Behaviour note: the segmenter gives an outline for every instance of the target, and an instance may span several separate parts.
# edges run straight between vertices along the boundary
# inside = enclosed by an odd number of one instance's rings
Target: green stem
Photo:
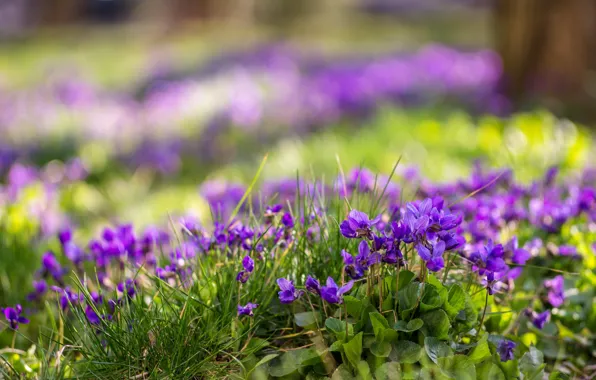
[[[485,316],[486,316],[486,312],[488,305],[489,292],[487,288],[486,292],[485,303],[483,312],[479,325],[479,329],[481,329],[484,322]]]

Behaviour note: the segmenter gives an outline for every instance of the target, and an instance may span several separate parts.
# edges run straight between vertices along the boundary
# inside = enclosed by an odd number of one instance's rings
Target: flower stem
[[[483,312],[479,325],[479,329],[482,328],[486,314],[486,312],[488,305],[489,292],[487,288],[486,292],[485,303]]]
[[[11,349],[14,349],[15,347],[16,338],[17,332],[15,329],[13,332],[13,336],[12,340]]]

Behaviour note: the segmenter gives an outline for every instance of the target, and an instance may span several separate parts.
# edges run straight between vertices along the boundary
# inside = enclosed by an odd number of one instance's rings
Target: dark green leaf
[[[398,331],[409,332],[411,332],[419,330],[424,324],[423,320],[419,318],[415,318],[407,322],[403,320],[398,321],[394,326],[394,329]]]
[[[405,340],[401,340],[396,343],[395,348],[396,353],[397,357],[397,361],[401,363],[414,363],[419,362],[422,351],[422,347],[419,345],[417,343]]]
[[[334,334],[337,339],[342,341],[346,341],[353,333],[353,326],[348,323],[348,337],[346,337],[346,322],[335,318],[328,318],[325,322],[325,326],[327,330]]]
[[[420,293],[421,284],[417,282],[409,284],[404,288],[398,292],[398,297],[400,314],[403,319],[405,319],[409,317],[413,309],[417,306]]]
[[[429,284],[425,284],[423,294],[420,305],[420,311],[425,312],[441,307],[445,301],[439,294],[438,290],[433,285]]]
[[[438,359],[446,357],[453,356],[453,352],[451,348],[446,344],[438,339],[434,337],[426,337],[424,340],[424,347],[427,354],[430,359],[436,364],[438,364]]]
[[[416,277],[416,274],[410,271],[406,270],[401,270],[399,273],[399,290],[404,289],[407,285],[411,283],[414,278]]]
[[[451,325],[449,319],[447,315],[442,309],[438,309],[422,315],[421,318],[424,323],[422,330],[425,336],[430,336],[435,337],[439,339],[448,339],[449,335],[448,335]]]
[[[354,297],[346,295],[345,297],[344,295],[344,302],[346,306],[348,314],[353,317],[356,318],[360,318],[361,313],[362,309],[362,301]]]

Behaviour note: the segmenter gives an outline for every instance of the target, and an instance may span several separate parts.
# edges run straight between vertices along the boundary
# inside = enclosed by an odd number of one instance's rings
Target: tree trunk
[[[592,0],[498,0],[495,14],[496,30],[496,45],[502,59],[504,72],[502,84],[504,93],[513,100],[518,102],[535,96],[552,103],[555,107],[575,103],[583,103],[590,100],[595,94],[593,78],[596,67],[596,2]]]

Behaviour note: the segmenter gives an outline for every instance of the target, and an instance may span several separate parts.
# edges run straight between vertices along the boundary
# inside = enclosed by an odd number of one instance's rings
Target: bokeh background
[[[35,214],[44,233],[52,233],[68,222],[91,227],[118,219],[148,224],[170,213],[204,210],[211,197],[223,188],[221,182],[250,183],[264,155],[269,154],[263,177],[276,178],[314,173],[331,177],[337,174],[339,164],[346,167],[364,166],[387,173],[401,156],[400,170],[419,170],[430,178],[443,179],[469,173],[473,160],[485,161],[494,166],[515,166],[522,178],[555,163],[574,168],[591,161],[591,136],[587,127],[593,124],[596,89],[596,4],[589,0],[302,0],[1,0],[0,5],[0,172],[3,182],[3,204],[14,206],[25,201],[23,215]]]
[[[166,228],[173,217],[188,216],[210,221],[210,207],[224,202],[233,210],[258,172],[259,187],[270,193],[296,185],[295,177],[332,181],[345,169],[365,167],[388,176],[397,163],[396,182],[425,178],[453,181],[472,172],[477,162],[492,168],[512,167],[521,181],[531,181],[554,165],[570,173],[595,163],[592,130],[596,120],[596,2],[587,0],[0,0],[0,305],[13,305],[27,299],[43,251],[61,249],[55,234],[70,226],[81,241],[98,235],[104,226],[131,222],[136,230],[155,225]],[[9,346],[11,337],[4,334],[0,347]],[[35,334],[39,325],[28,327]]]

